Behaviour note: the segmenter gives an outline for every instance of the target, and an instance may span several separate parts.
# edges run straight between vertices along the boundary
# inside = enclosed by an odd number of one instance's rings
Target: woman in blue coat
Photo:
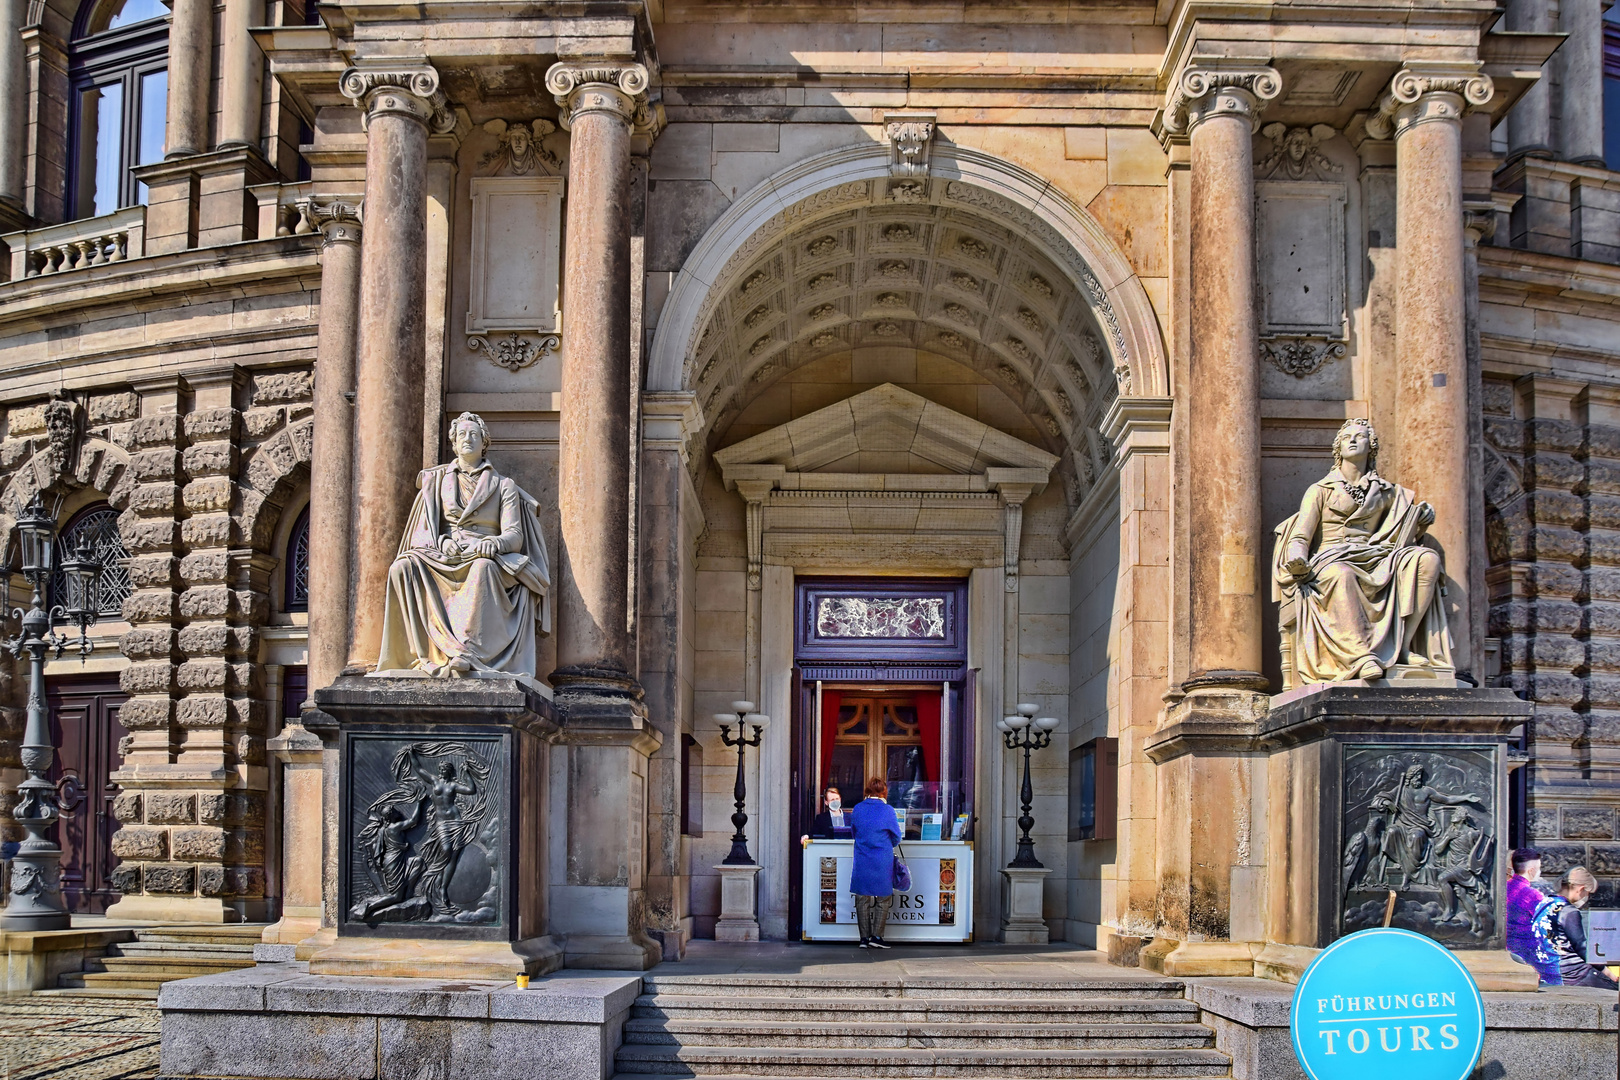
[[[851,813],[853,836],[853,864],[850,885],[855,901],[861,948],[889,949],[881,938],[893,896],[893,873],[894,847],[902,839],[894,810],[886,801],[887,782],[882,776],[867,779],[864,789],[865,798]]]

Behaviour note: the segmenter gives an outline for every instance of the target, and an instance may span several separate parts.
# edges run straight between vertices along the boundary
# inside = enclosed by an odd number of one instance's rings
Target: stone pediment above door
[[[1001,482],[1029,483],[1042,488],[1059,459],[1048,452],[895,385],[883,384],[754,436],[714,454],[729,490],[750,482],[770,481],[779,490],[991,491]]]
[[[1046,487],[1058,457],[967,416],[891,384],[883,384],[727,447],[713,455],[727,486],[747,502],[749,588],[757,590],[764,562],[827,569],[934,571],[1003,565],[1009,589],[1016,589],[1023,502]]]

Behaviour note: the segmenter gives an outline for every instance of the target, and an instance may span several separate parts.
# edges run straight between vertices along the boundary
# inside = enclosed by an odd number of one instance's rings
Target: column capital
[[[559,121],[564,130],[570,130],[575,117],[600,111],[614,115],[639,132],[655,132],[659,125],[656,106],[651,105],[648,94],[650,79],[648,70],[643,64],[621,60],[586,59],[559,61],[547,71],[545,82],[560,108]]]
[[[1466,240],[1473,246],[1493,238],[1498,222],[1496,208],[1491,201],[1470,201],[1463,204],[1463,227]]]
[[[1258,129],[1260,110],[1263,104],[1278,97],[1283,86],[1279,72],[1268,66],[1203,66],[1192,64],[1182,70],[1166,97],[1162,111],[1164,130],[1177,135],[1188,134],[1203,120],[1215,115],[1239,115],[1249,120],[1252,129]]]
[[[1380,99],[1377,112],[1366,121],[1367,134],[1375,139],[1384,139],[1399,134],[1420,123],[1435,121],[1459,122],[1464,113],[1487,104],[1494,95],[1494,85],[1490,77],[1473,64],[1437,65],[1404,68],[1397,72]]]
[[[340,78],[340,91],[364,110],[364,124],[368,126],[373,118],[386,114],[407,116],[423,124],[432,134],[446,134],[454,129],[457,120],[440,88],[440,75],[434,67],[426,64],[406,67],[351,67]]]
[[[293,231],[297,234],[322,233],[322,249],[338,244],[360,244],[363,226],[362,201],[350,203],[335,199],[324,201],[312,196],[299,199],[295,205],[300,219]]]

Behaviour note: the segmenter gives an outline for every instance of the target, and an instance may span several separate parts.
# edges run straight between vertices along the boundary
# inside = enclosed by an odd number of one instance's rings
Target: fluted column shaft
[[[1462,117],[1467,106],[1484,104],[1494,92],[1487,76],[1445,72],[1434,74],[1402,70],[1367,129],[1377,138],[1393,131],[1396,142],[1396,213],[1398,241],[1396,363],[1396,414],[1400,432],[1400,475],[1395,479],[1434,507],[1435,520],[1426,533],[1440,549],[1446,572],[1444,600],[1458,669],[1472,672],[1473,643],[1470,544],[1468,365],[1464,220],[1462,181]]]
[[[0,201],[18,209],[23,207],[25,195],[25,170],[28,88],[25,52],[20,30],[27,18],[28,0],[0,0]]]
[[[209,149],[208,134],[214,34],[212,0],[173,0],[169,40],[165,156],[171,158],[201,153]]]
[[[260,137],[265,56],[249,32],[250,28],[264,24],[264,0],[226,0],[222,49],[222,78],[219,147],[260,146]]]
[[[631,677],[633,652],[628,629],[630,432],[630,130],[648,75],[640,65],[590,66],[558,64],[547,74],[571,136],[563,286],[563,351],[558,493],[561,538],[558,625],[558,687],[575,682],[607,686]]]
[[[380,649],[388,569],[403,533],[421,472],[424,403],[426,271],[426,166],[429,129],[449,131],[455,122],[439,92],[437,71],[425,67],[405,70],[350,69],[342,79],[342,91],[366,110],[367,140],[365,203],[366,226],[362,240],[356,372],[356,453],[358,510],[354,540],[356,597],[349,664],[374,668]]]
[[[1257,690],[1266,688],[1262,675],[1260,568],[1264,529],[1261,513],[1259,374],[1255,318],[1253,134],[1262,102],[1278,95],[1281,82],[1272,70],[1208,71],[1193,69],[1180,82],[1190,143],[1190,229],[1191,313],[1188,403],[1198,449],[1188,475],[1191,532],[1190,685],[1218,685]]]
[[[1560,30],[1570,35],[1554,57],[1561,70],[1561,157],[1573,163],[1604,166],[1603,18],[1601,0],[1560,0]],[[1610,123],[1620,123],[1620,118],[1613,118]]]
[[[339,202],[319,203],[312,201],[302,208],[306,219],[322,231],[321,300],[314,393],[314,447],[311,463],[308,659],[308,684],[310,692],[328,685],[341,673],[349,658],[354,490],[353,461],[350,450],[354,441],[357,332],[362,259],[361,229],[356,208]]]

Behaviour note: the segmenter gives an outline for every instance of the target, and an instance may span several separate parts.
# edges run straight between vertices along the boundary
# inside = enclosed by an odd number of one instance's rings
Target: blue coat
[[[852,810],[853,844],[853,866],[850,881],[851,892],[856,895],[877,896],[892,896],[893,847],[903,838],[898,830],[894,808],[882,799],[870,796]]]

